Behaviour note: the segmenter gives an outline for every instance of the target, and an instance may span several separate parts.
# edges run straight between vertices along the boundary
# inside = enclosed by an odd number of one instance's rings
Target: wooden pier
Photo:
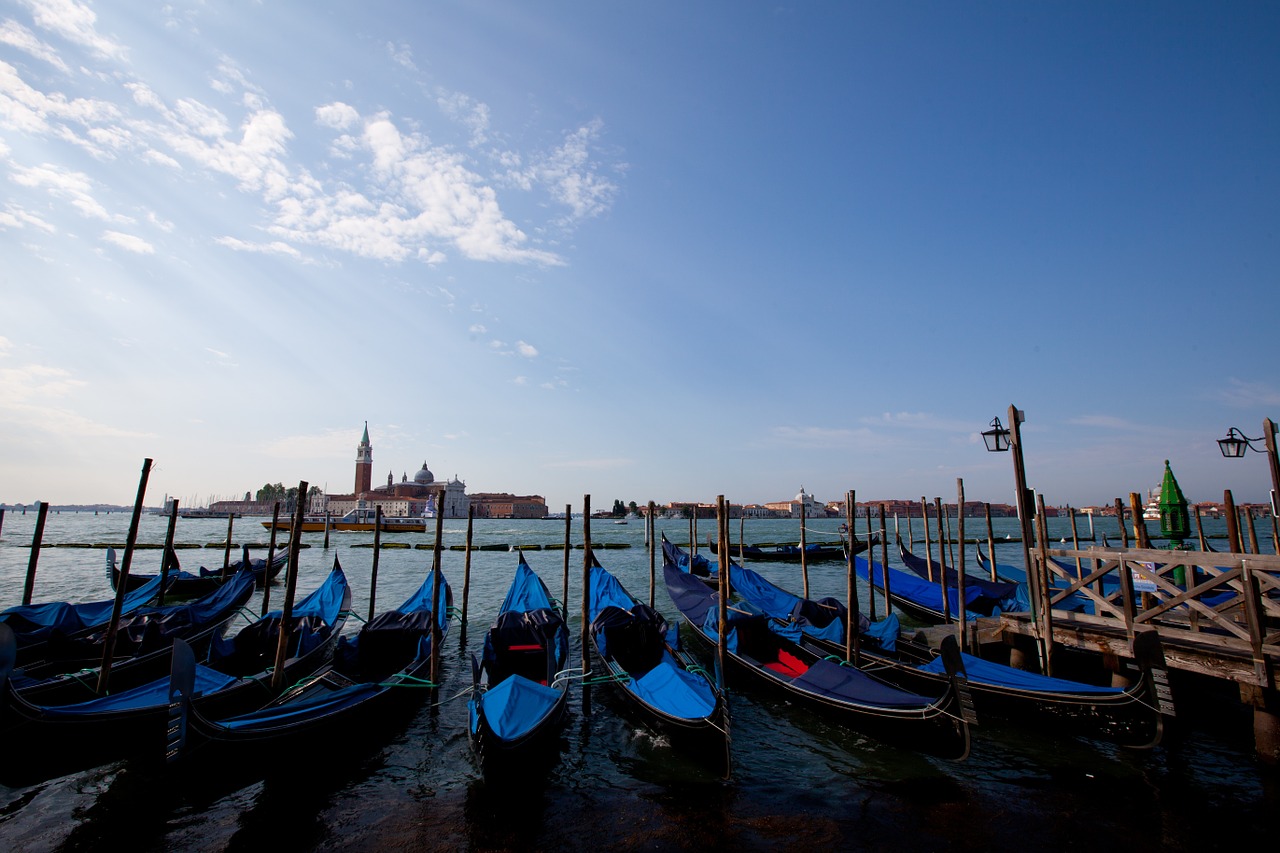
[[[1146,549],[1062,549],[1039,546],[1033,550],[1029,583],[1034,612],[1008,613],[969,624],[971,639],[978,643],[1002,642],[1013,647],[1011,658],[1053,673],[1055,651],[1061,647],[1100,652],[1117,683],[1122,683],[1134,654],[1134,639],[1140,632],[1156,632],[1167,668],[1233,682],[1239,686],[1241,700],[1253,708],[1255,744],[1260,759],[1280,764],[1280,605],[1280,555]],[[1162,711],[1176,713],[1175,697],[1162,690]]]

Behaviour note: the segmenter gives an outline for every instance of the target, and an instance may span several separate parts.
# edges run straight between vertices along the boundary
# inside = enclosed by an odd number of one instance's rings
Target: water
[[[1267,838],[1279,798],[1275,776],[1254,764],[1249,717],[1230,691],[1181,710],[1188,730],[1179,741],[1142,754],[1098,742],[984,722],[975,728],[973,756],[957,765],[886,746],[775,699],[731,690],[734,773],[727,781],[688,761],[623,713],[605,688],[595,688],[588,717],[575,690],[558,760],[527,779],[501,785],[483,780],[467,743],[465,692],[470,682],[469,654],[477,651],[514,571],[517,556],[507,552],[473,551],[468,647],[461,651],[456,623],[446,643],[440,704],[317,744],[313,756],[301,761],[241,762],[201,774],[166,775],[141,762],[119,761],[23,788],[0,788],[0,848],[16,850],[73,850],[125,845],[138,849],[595,849],[820,848],[833,849],[1196,849]],[[110,597],[102,550],[47,547],[58,542],[123,542],[128,515],[67,514],[48,516],[35,600],[98,600]],[[367,613],[371,552],[371,534],[334,534],[326,552],[320,534],[305,534],[298,593],[317,587],[337,555],[350,577],[356,613]],[[637,598],[648,598],[648,560],[641,523],[592,522],[593,543],[631,543],[632,548],[599,550],[598,557]],[[35,515],[8,512],[0,542],[0,608],[20,602]],[[378,602],[392,607],[415,589],[429,568],[430,550],[382,550],[379,557]],[[552,544],[564,541],[564,522],[477,521],[474,543]],[[528,551],[526,557],[558,598],[562,595],[563,551]],[[796,521],[747,521],[747,542],[793,541],[799,536]],[[223,539],[226,520],[180,520],[177,541],[204,544]],[[845,580],[841,563],[810,566],[811,593],[843,597]],[[752,566],[780,585],[800,589],[798,565],[756,563]],[[577,635],[582,551],[570,553],[570,622]],[[184,567],[221,565],[222,548],[179,550]],[[460,607],[464,554],[445,550],[444,568]],[[237,519],[234,540],[265,544],[268,536],[256,519]],[[167,520],[151,516],[142,520],[139,541],[162,543]],[[159,565],[159,550],[135,554],[134,571],[151,574]],[[465,542],[465,521],[445,521],[445,544]],[[675,541],[687,541],[688,522],[659,523]],[[1020,563],[1020,545],[997,545],[1000,562]],[[432,534],[397,534],[384,541],[429,542]],[[658,573],[657,607],[674,618]],[[1016,531],[1016,520],[996,519],[997,538]],[[1051,537],[1069,536],[1068,522],[1050,520]],[[811,521],[811,529],[835,530],[837,520]],[[1099,521],[1097,530],[1115,536],[1115,520]]]

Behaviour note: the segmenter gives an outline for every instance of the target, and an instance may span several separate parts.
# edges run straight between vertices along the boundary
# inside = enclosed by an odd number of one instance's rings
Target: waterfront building
[[[366,421],[362,437],[357,447],[354,482],[355,490],[350,494],[320,495],[313,499],[310,511],[317,514],[328,512],[332,517],[340,517],[353,510],[375,510],[380,507],[385,517],[434,517],[438,511],[446,518],[467,518],[470,500],[465,491],[465,483],[456,476],[438,482],[425,461],[411,480],[405,472],[397,483],[392,472],[388,471],[386,484],[372,487],[373,454]]]

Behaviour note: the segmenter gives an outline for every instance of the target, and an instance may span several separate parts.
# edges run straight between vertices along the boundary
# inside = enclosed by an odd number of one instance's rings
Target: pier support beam
[[[1253,706],[1253,724],[1256,755],[1263,763],[1272,766],[1280,765],[1280,691],[1248,685],[1241,685],[1241,700]]]

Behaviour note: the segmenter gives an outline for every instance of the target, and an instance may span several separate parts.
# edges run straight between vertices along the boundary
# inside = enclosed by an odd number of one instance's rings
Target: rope
[[[585,685],[591,685],[609,683],[626,683],[632,680],[630,675],[624,671],[617,673],[611,673],[607,675],[597,676],[593,678],[584,678],[582,683]]]
[[[348,614],[349,617],[353,618],[362,623],[366,623],[367,620],[354,611],[350,611]]]
[[[377,686],[384,687],[422,687],[434,689],[439,687],[440,685],[427,679],[408,675],[401,675],[399,681],[389,682],[379,682]]]

